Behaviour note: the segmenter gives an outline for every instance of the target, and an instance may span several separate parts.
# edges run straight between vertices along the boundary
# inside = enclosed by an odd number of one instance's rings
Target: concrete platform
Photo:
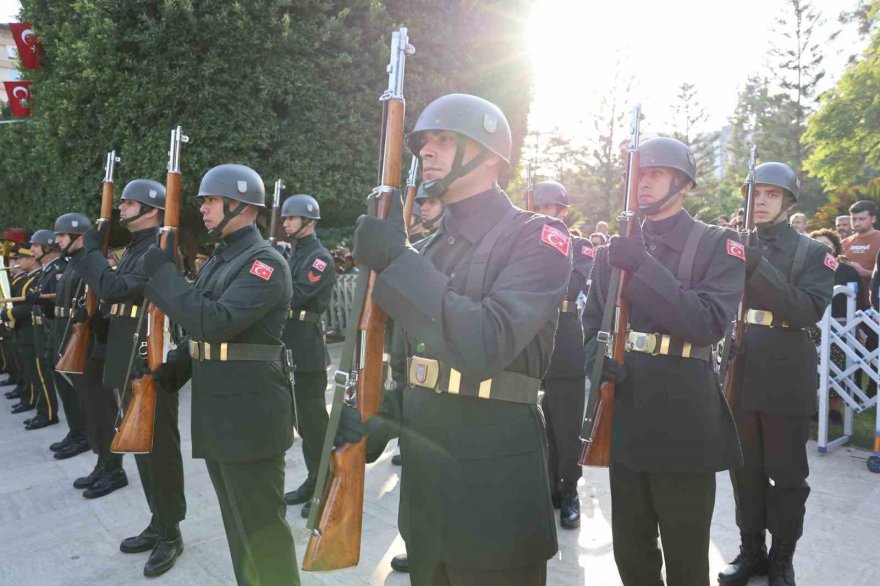
[[[148,553],[128,555],[118,552],[119,541],[142,530],[149,518],[134,460],[128,456],[124,463],[131,485],[96,501],[85,500],[71,485],[74,479],[91,471],[96,457],[88,453],[63,461],[53,460],[47,446],[65,435],[65,423],[34,431],[24,432],[21,422],[26,416],[7,413],[13,402],[4,400],[0,420],[0,586],[113,585],[147,583],[141,572]],[[864,462],[869,453],[844,447],[822,457],[809,445],[812,493],[809,499],[805,534],[795,558],[799,586],[879,586],[880,580],[880,476],[867,472]],[[181,392],[180,426],[183,443],[188,516],[181,526],[186,548],[173,571],[148,582],[170,586],[235,584],[216,498],[203,461],[190,459],[190,390],[188,386]],[[363,550],[359,567],[329,574],[301,574],[306,585],[406,585],[409,577],[391,571],[389,560],[404,549],[396,527],[400,469],[391,465],[391,448],[367,470]],[[549,584],[557,585],[614,586],[620,584],[612,554],[608,470],[587,469],[580,488],[583,517],[580,531],[559,531],[560,550],[549,565]],[[713,575],[735,554],[739,536],[734,522],[733,499],[727,474],[719,474],[710,556]],[[287,488],[293,489],[306,477],[299,440],[287,454]],[[309,538],[298,506],[287,513],[300,557]],[[336,361],[342,347],[333,344],[331,353]],[[766,584],[766,579],[754,579],[749,586]]]

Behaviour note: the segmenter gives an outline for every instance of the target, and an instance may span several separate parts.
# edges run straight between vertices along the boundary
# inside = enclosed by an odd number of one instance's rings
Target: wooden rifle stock
[[[27,298],[23,296],[18,297],[14,297],[10,298],[0,299],[0,304],[13,303],[17,303],[24,302]],[[54,300],[57,294],[53,293],[48,293],[46,294],[41,294],[39,298],[42,300]]]
[[[56,365],[56,372],[67,374],[80,374],[84,372],[88,354],[88,348],[91,336],[91,321],[97,309],[98,301],[97,295],[91,288],[87,287],[85,305],[87,317],[86,321],[73,323],[71,333],[63,352]],[[103,231],[101,248],[102,254],[106,256],[109,244],[109,224],[112,218],[114,191],[114,178],[115,164],[121,160],[114,150],[106,155],[105,176],[102,185],[100,216],[96,224],[96,228]],[[75,307],[70,310],[75,312]]]
[[[148,305],[147,312],[146,358],[149,372],[131,380],[131,397],[124,416],[110,447],[113,453],[148,453],[152,451],[153,444],[156,404],[156,386],[152,375],[164,362],[164,346],[165,314],[154,305]],[[180,213],[180,184],[181,178],[179,165],[180,149],[181,143],[189,141],[179,125],[171,132],[171,143],[169,154],[168,172],[166,176],[166,197],[164,215],[164,225],[160,232],[159,243],[160,248],[168,248],[170,235],[178,230]],[[132,352],[139,351],[136,346]]]
[[[319,504],[313,504],[312,515],[317,515],[318,522],[309,539],[302,566],[305,571],[326,571],[354,566],[359,562],[362,527],[367,438],[363,437],[358,443],[343,445],[330,452],[329,475]],[[402,90],[405,56],[415,51],[408,42],[406,28],[402,27],[392,35],[389,87],[383,96],[383,127],[380,142],[381,161],[379,174],[380,186],[371,195],[376,217],[386,218],[392,205],[391,199],[400,185],[405,107]],[[378,414],[383,386],[386,314],[372,299],[371,294],[377,273],[371,272],[368,279],[363,306],[358,324],[358,336],[362,343],[359,350],[360,368],[356,367],[356,406],[364,421]],[[411,211],[413,202],[407,202]],[[404,215],[404,226],[408,222]]]

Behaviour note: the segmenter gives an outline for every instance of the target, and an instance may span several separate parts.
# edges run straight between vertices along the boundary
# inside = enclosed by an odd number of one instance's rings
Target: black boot
[[[769,559],[769,577],[768,586],[796,586],[793,565],[793,558],[796,546],[796,541],[781,541],[774,538],[772,544]]]
[[[154,577],[163,574],[172,568],[175,564],[176,560],[183,551],[183,541],[179,530],[176,525],[173,529],[162,531],[160,537],[146,563],[143,572],[146,577]]]
[[[559,493],[561,505],[560,514],[560,523],[563,528],[568,529],[577,529],[580,525],[580,510],[578,494],[576,490]]]
[[[561,509],[562,504],[561,503],[561,497],[560,492],[556,491],[551,492],[551,500],[553,508],[557,510]]]
[[[312,477],[308,477],[299,488],[293,491],[286,493],[284,497],[285,503],[289,505],[295,505],[305,503],[311,499],[315,490],[316,479]]]
[[[301,517],[306,519],[309,517],[310,513],[311,505],[311,501],[307,501],[303,506],[301,510]]]
[[[94,468],[87,476],[78,478],[73,483],[74,488],[81,489],[86,489],[92,486],[103,476],[104,470],[103,464],[99,459]]]
[[[768,574],[768,560],[766,544],[766,533],[762,531],[757,533],[742,531],[741,536],[740,554],[723,570],[718,574],[718,583],[725,586],[745,586],[753,576],[763,576]]]
[[[136,536],[125,538],[120,545],[120,551],[124,553],[138,553],[152,550],[159,541],[160,533],[158,526],[151,522],[151,524]]]
[[[406,553],[395,556],[390,563],[392,569],[397,572],[404,573],[409,573],[410,570],[408,562],[408,557]]]
[[[91,451],[87,440],[84,436],[78,435],[72,440],[64,448],[53,455],[53,458],[59,460],[67,459],[86,452]]]
[[[102,497],[128,485],[127,475],[120,465],[119,467],[108,470],[90,487],[83,492],[83,497],[90,499]]]
[[[11,412],[14,414],[20,413],[28,411],[35,409],[35,406],[32,406],[27,403],[23,401],[13,406]]]
[[[25,429],[30,430],[40,429],[51,425],[58,424],[59,422],[58,418],[50,419],[44,415],[36,415],[28,424]]]
[[[49,447],[50,451],[54,452],[58,452],[64,448],[70,443],[73,438],[73,432],[69,432],[61,441],[52,443]]]
[[[16,388],[11,391],[5,393],[5,397],[8,399],[18,399],[21,397],[21,393],[19,389],[17,388]]]

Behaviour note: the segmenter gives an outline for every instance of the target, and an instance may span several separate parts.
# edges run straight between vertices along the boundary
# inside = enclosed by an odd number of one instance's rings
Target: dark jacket
[[[55,303],[56,311],[62,311],[65,315],[54,318],[50,328],[49,337],[53,355],[53,360],[57,360],[62,350],[62,345],[67,343],[65,336],[69,337],[72,323],[69,314],[77,307],[78,301],[84,294],[84,284],[78,272],[68,263],[57,284]],[[85,253],[80,250],[71,255],[75,257]]]
[[[577,312],[577,300],[580,293],[586,290],[586,285],[592,263],[592,248],[587,246],[584,239],[572,237],[573,267],[565,299],[568,303],[568,311],[560,312],[551,362],[544,379],[565,378],[581,378],[585,375],[583,367],[585,358],[584,351],[583,329],[580,316]]]

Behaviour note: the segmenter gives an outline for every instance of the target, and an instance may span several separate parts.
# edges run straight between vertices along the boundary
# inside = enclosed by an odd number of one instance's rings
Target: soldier
[[[115,419],[118,409],[112,391],[103,385],[104,355],[106,349],[105,322],[98,311],[89,319],[84,309],[85,284],[75,267],[85,253],[83,236],[92,226],[91,221],[82,213],[68,213],[59,217],[55,223],[56,242],[69,260],[69,265],[59,284],[56,299],[56,316],[52,337],[58,356],[64,351],[73,322],[91,319],[92,333],[89,353],[84,372],[80,374],[67,374],[81,401],[87,435],[92,448],[98,455],[96,466],[89,475],[74,480],[74,488],[84,489],[83,498],[100,498],[128,485],[127,476],[122,466],[122,456],[109,451],[114,434]]]
[[[236,579],[239,584],[300,584],[292,536],[285,518],[284,487],[284,454],[293,442],[292,391],[281,336],[291,304],[292,285],[288,265],[282,256],[258,233],[255,223],[259,210],[265,206],[265,188],[259,174],[244,165],[228,164],[214,167],[203,176],[198,193],[203,222],[212,237],[221,240],[191,285],[177,270],[171,251],[152,246],[144,257],[143,270],[150,279],[144,295],[186,331],[189,337],[154,374],[165,389],[176,391],[192,376],[192,445],[194,458],[204,458],[220,505]]]
[[[740,554],[718,576],[720,585],[745,585],[752,576],[770,574],[769,586],[795,586],[793,563],[796,542],[802,536],[805,505],[810,489],[806,480],[809,472],[805,445],[809,436],[811,417],[816,411],[816,383],[817,355],[806,329],[820,320],[831,299],[837,261],[822,243],[799,234],[787,221],[787,214],[797,203],[799,184],[795,171],[784,163],[766,162],[755,168],[754,209],[756,232],[755,244],[746,248],[746,279],[748,306],[746,336],[738,351],[744,352],[739,386],[735,390],[733,407],[746,465],[730,472],[736,500],[736,521],[741,533]],[[765,541],[767,529],[773,537],[768,561]]]
[[[578,297],[585,289],[592,261],[592,248],[585,239],[572,237],[573,265],[566,294],[559,309],[560,314],[550,366],[544,378],[544,392],[542,403],[549,443],[549,481],[554,508],[560,509],[560,523],[563,528],[574,529],[580,526],[580,512],[577,484],[583,473],[577,461],[580,451],[580,430],[584,408],[584,354],[583,331],[577,304]],[[535,212],[562,220],[567,216],[569,205],[568,193],[563,185],[555,181],[545,181],[534,186]]]
[[[101,299],[103,308],[109,316],[107,339],[107,355],[102,376],[103,386],[119,397],[126,386],[134,335],[140,313],[144,310],[143,290],[148,279],[143,270],[143,256],[150,245],[156,242],[165,202],[165,187],[157,181],[148,179],[134,179],[125,186],[119,204],[120,222],[131,234],[131,240],[114,271],[101,249],[104,230],[109,230],[109,225],[90,228],[83,237],[83,254],[76,257],[72,265],[86,283]],[[152,517],[149,525],[139,535],[122,540],[120,550],[125,553],[152,552],[144,568],[144,576],[157,576],[172,568],[183,547],[179,524],[185,516],[186,504],[183,487],[183,471],[178,424],[178,394],[159,391],[156,395],[153,446],[151,453],[135,455],[144,492]],[[139,340],[145,340],[147,321],[143,320]],[[119,409],[127,408],[127,395]]]
[[[410,244],[414,244],[428,237],[437,229],[437,225],[443,214],[444,210],[442,199],[429,196],[425,191],[423,182],[417,189],[414,199],[415,203],[419,205],[419,230],[410,234],[409,239]]]
[[[407,141],[408,149],[421,158],[426,194],[443,199],[446,211],[439,227],[420,253],[408,246],[398,197],[387,220],[360,217],[354,239],[354,257],[378,275],[372,297],[407,334],[408,384],[400,395],[401,452],[403,459],[399,527],[407,547],[413,584],[545,584],[547,560],[558,549],[548,482],[544,424],[537,404],[540,382],[549,365],[558,314],[571,271],[569,236],[563,222],[517,209],[496,182],[510,168],[511,130],[500,108],[482,98],[458,93],[439,97],[423,111]],[[368,459],[376,459],[396,429],[379,416],[363,424],[356,410],[345,407],[338,440],[351,443],[369,430]]]
[[[632,303],[625,366],[619,367],[609,358],[602,376],[618,380],[613,408],[610,477],[614,557],[624,586],[662,584],[661,568],[665,560],[667,584],[709,584],[709,532],[715,497],[715,472],[742,464],[735,426],[711,363],[712,345],[722,338],[742,294],[745,259],[744,248],[732,231],[698,222],[682,209],[683,198],[696,186],[696,162],[689,148],[675,139],[660,137],[642,143],[638,185],[639,214],[648,218],[633,237],[617,237],[597,250],[584,317],[585,338],[588,342],[588,365],[595,359],[595,340],[602,321],[611,265],[632,274],[622,294]],[[663,542],[663,559],[657,542],[658,532]]]
[[[327,383],[327,370],[330,363],[322,317],[329,304],[336,273],[335,264],[331,254],[315,235],[316,224],[320,217],[319,203],[310,195],[299,194],[291,196],[284,201],[281,212],[284,230],[293,243],[293,249],[288,259],[293,289],[287,321],[282,338],[293,357],[295,384],[295,423],[302,440],[302,449],[308,476],[299,488],[284,495],[287,505],[304,504],[300,515],[307,517],[316,481],[329,416],[326,409],[325,394]]]

